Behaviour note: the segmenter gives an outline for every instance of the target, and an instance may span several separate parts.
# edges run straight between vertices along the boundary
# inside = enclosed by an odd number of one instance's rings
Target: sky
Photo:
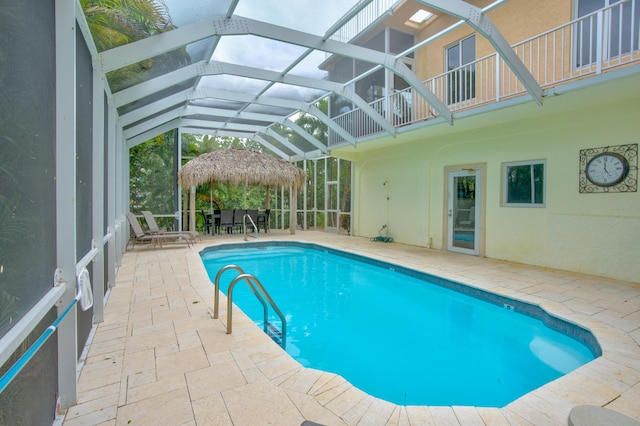
[[[286,2],[281,0],[240,0],[235,10],[235,15],[286,27],[317,35],[324,35],[331,26],[356,4],[358,0],[294,0]],[[212,59],[218,61],[227,62],[275,71],[281,71],[308,49],[254,36],[226,36],[220,41]],[[225,14],[230,4],[230,0],[164,0],[174,23],[179,27],[205,19]],[[227,90],[238,90],[250,93],[257,93],[264,86],[264,82],[237,77],[221,76],[214,76],[201,79],[200,87],[223,88]],[[324,52],[315,52],[293,70],[293,74],[320,79],[326,78],[326,72],[317,68],[325,58]],[[285,97],[291,99],[306,100],[318,93],[286,85],[280,85],[270,91],[269,95]]]

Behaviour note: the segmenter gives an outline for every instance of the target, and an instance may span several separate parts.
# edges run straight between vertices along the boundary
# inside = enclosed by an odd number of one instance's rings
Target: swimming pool
[[[549,315],[539,307],[398,266],[311,244],[268,242],[210,247],[200,253],[212,281],[221,267],[233,263],[259,278],[287,318],[287,352],[305,366],[339,374],[355,386],[372,395],[400,405],[464,405],[502,407],[522,395],[569,372],[600,355],[600,347],[591,332]],[[262,307],[244,285],[236,285],[233,301],[259,325],[262,321]],[[220,282],[223,293],[237,272],[225,272]],[[280,324],[274,314],[269,321]]]

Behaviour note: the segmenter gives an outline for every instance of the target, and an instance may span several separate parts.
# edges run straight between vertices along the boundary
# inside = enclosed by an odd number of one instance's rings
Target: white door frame
[[[485,254],[485,219],[486,197],[486,163],[480,164],[471,164],[445,167],[444,180],[444,189],[443,236],[444,246],[446,250],[483,257]],[[473,224],[474,239],[472,248],[453,245],[453,237],[455,229],[455,222],[453,197],[456,189],[452,187],[453,178],[459,176],[464,176],[467,175],[475,175],[475,196]]]

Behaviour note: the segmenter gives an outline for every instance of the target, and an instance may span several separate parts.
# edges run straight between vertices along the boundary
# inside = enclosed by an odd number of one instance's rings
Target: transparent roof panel
[[[195,83],[196,79],[194,78],[176,85],[168,87],[164,89],[125,105],[118,108],[118,113],[122,115],[144,106],[161,101],[174,94],[190,89]]]
[[[164,32],[175,28],[167,8],[162,4],[143,2],[120,2],[109,5],[96,6],[95,2],[81,1],[82,8],[97,49],[100,52],[153,36],[159,32]]]
[[[141,109],[124,120],[128,128],[155,119],[148,125],[176,116],[190,119],[189,126],[196,127],[200,121],[207,132],[249,132],[257,126],[272,126],[290,115],[292,120],[303,116],[308,104],[324,98],[333,99],[330,89],[342,94],[341,85],[351,82],[364,72],[368,75],[349,87],[365,100],[376,99],[384,92],[385,74],[378,64],[369,62],[366,51],[350,48],[357,60],[340,54],[352,54],[338,47],[335,54],[296,44],[303,43],[313,46],[322,46],[318,39],[355,40],[380,53],[388,43],[380,33],[379,18],[386,14],[375,0],[299,0],[292,2],[277,0],[139,0],[135,2],[100,2],[100,8],[90,9],[97,3],[81,0],[91,30],[105,71],[110,92],[116,96],[116,103],[129,102],[117,108],[120,116]],[[413,44],[413,35],[395,31],[391,38],[391,51],[396,53]],[[315,151],[318,147],[293,132],[291,142],[303,151]],[[271,140],[274,146],[293,156],[291,149],[275,140]],[[404,7],[394,0],[384,0],[384,7]],[[376,52],[370,60],[380,60],[380,55]],[[320,109],[327,109],[328,102],[324,101]],[[238,17],[256,21],[244,23]],[[157,40],[142,41],[157,35]],[[118,47],[138,42],[135,46]],[[134,62],[119,69],[112,68]],[[200,107],[181,110],[185,106]],[[228,17],[238,19],[225,22]]]
[[[278,107],[266,105],[256,104],[250,104],[244,111],[251,112],[269,114],[283,116],[287,116],[294,113],[297,110],[282,107]]]
[[[200,106],[217,109],[233,110],[237,110],[245,105],[245,103],[220,99],[205,98],[191,101],[190,104],[194,106]]]
[[[270,125],[273,123],[269,121],[247,120],[249,119],[228,119],[227,122],[231,125],[235,124],[239,124],[241,125],[243,124],[253,126],[261,126],[265,127]]]
[[[187,53],[192,63],[207,60],[214,41],[215,37],[211,37],[194,43],[192,43],[186,46]]]
[[[171,18],[173,22],[176,26],[180,27],[209,18],[227,14],[232,3],[232,0],[164,0]]]
[[[321,69],[320,65],[327,59],[327,53],[320,51],[314,50],[307,55],[296,65],[288,72],[291,74],[309,78],[321,79],[322,80],[328,78],[328,73],[325,69]]]
[[[221,74],[223,75],[214,75],[202,77],[198,86],[198,89],[203,89],[207,88],[224,90],[230,92],[238,92],[244,94],[258,95],[268,84],[267,81],[232,75]]]
[[[264,94],[265,96],[274,97],[308,103],[316,99],[327,92],[321,90],[298,86],[284,84],[278,83],[274,83]]]
[[[106,77],[112,92],[115,93],[119,91],[141,83],[148,80],[190,64],[191,60],[185,49],[181,48],[169,52],[152,58],[147,59],[107,73]]]
[[[245,36],[226,36],[221,38],[213,55],[211,60],[225,62],[257,68],[275,71],[284,71],[290,64],[308,49],[278,41],[251,35]]]
[[[285,2],[281,0],[240,0],[235,10],[236,15],[253,19],[321,36],[338,20],[348,12],[359,1],[355,0],[326,0],[319,2],[314,0],[300,1],[300,0]]]

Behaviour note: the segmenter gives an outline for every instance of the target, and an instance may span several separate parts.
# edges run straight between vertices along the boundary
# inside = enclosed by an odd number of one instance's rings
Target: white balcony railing
[[[392,9],[395,4],[399,0],[373,0],[330,37],[333,40],[348,43]]]
[[[566,82],[598,74],[640,60],[640,11],[635,11],[635,1],[623,1],[511,46],[517,55],[544,90]],[[423,83],[444,103],[454,112],[476,107],[526,94],[526,89],[499,54],[495,53],[427,80]],[[370,105],[397,127],[437,117],[437,113],[425,99],[417,95],[413,89],[409,88],[373,102]],[[383,128],[358,108],[334,118],[335,122],[357,138],[368,136],[383,132]],[[345,142],[337,133],[329,131],[329,145],[333,146]]]

